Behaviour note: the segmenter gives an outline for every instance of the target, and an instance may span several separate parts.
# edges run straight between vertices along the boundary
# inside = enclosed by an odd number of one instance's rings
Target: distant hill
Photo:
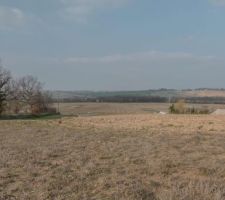
[[[67,98],[89,98],[108,97],[113,97],[117,96],[122,97],[122,96],[143,97],[154,96],[165,97],[169,98],[170,96],[173,97],[181,96],[179,95],[183,92],[181,91],[170,89],[160,89],[158,90],[151,90],[131,91],[51,91],[52,94],[54,98],[64,99]]]
[[[205,89],[203,90],[199,90],[185,91],[183,92],[183,96],[194,97],[225,97],[225,90],[219,90]]]

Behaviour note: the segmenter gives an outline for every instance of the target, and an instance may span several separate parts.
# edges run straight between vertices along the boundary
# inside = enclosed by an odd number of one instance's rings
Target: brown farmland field
[[[166,111],[168,106],[164,104],[64,104],[60,106],[63,113],[80,115],[76,117],[65,117],[60,120],[20,121],[0,121],[0,200],[22,199],[43,200],[48,199],[67,200],[106,200],[185,200],[225,200],[225,116],[221,115],[162,115],[151,113],[152,110]],[[217,108],[213,104],[212,109]]]
[[[159,113],[160,111],[164,112],[168,112],[168,107],[169,109],[170,104],[166,103],[60,103],[59,105],[59,109],[62,114],[67,115],[91,116],[112,115],[133,114],[144,114]],[[189,106],[205,108],[210,109],[208,110],[213,111],[217,109],[225,109],[225,105],[213,104],[189,104]],[[58,107],[57,103],[54,107]]]

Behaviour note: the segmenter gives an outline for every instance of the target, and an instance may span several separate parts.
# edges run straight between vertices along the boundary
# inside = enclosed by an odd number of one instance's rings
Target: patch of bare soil
[[[211,114],[213,115],[225,115],[225,109],[218,109]]]

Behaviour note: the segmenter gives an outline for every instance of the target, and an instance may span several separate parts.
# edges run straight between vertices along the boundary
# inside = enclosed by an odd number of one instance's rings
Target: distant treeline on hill
[[[145,96],[141,97],[142,96],[108,96],[110,97],[104,96],[106,97],[100,97],[92,98],[94,97],[88,98],[90,97],[84,98],[76,97],[72,98],[68,98],[60,99],[60,102],[110,102],[124,103],[141,102],[159,102],[163,103],[164,102],[168,102],[168,98],[155,96],[148,96],[150,97]]]
[[[56,102],[58,101],[67,103],[72,102],[97,102],[116,103],[174,103],[180,100],[181,99],[185,100],[185,102],[189,103],[208,104],[225,104],[225,97],[172,97],[172,98],[156,96],[104,96],[102,97],[77,97],[69,98],[55,99],[55,103]]]

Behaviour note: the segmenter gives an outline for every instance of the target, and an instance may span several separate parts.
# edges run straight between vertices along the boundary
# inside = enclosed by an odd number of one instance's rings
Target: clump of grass
[[[172,187],[169,191],[165,192],[162,192],[159,196],[159,200],[171,200],[175,199],[184,200],[192,200],[190,199],[199,200],[224,200],[225,196],[225,188],[223,184],[215,181],[207,180],[191,180],[187,182],[178,182],[172,183]]]
[[[205,126],[201,125],[199,126],[198,127],[199,130],[203,128]]]
[[[168,127],[174,127],[174,124],[168,124]]]

